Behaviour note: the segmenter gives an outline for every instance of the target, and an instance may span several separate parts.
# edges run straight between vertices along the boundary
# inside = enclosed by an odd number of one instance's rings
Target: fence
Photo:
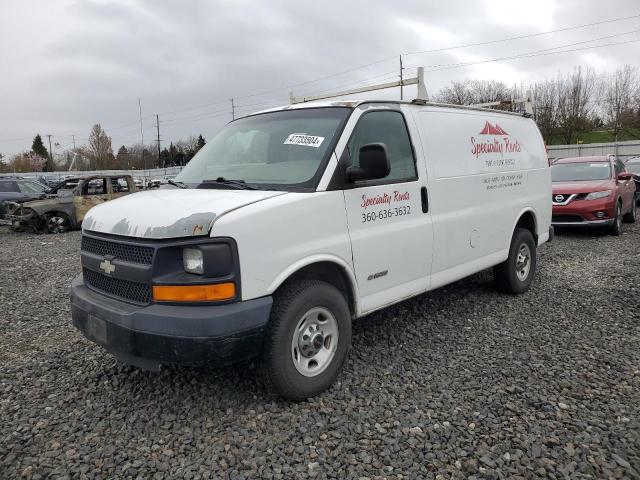
[[[547,146],[548,154],[550,158],[581,157],[588,156],[599,156],[611,154],[616,156],[624,161],[630,158],[640,156],[640,140],[625,141],[608,143],[599,143],[567,145],[551,145]]]
[[[70,176],[110,175],[120,175],[125,174],[132,175],[134,178],[139,179],[147,178],[148,179],[163,178],[166,176],[173,176],[180,172],[183,167],[177,166],[172,167],[141,170],[110,170],[88,171],[67,171],[45,172],[16,173],[0,174],[0,177],[4,175],[14,175],[26,177],[40,177],[44,175],[48,177],[56,177],[60,178]]]

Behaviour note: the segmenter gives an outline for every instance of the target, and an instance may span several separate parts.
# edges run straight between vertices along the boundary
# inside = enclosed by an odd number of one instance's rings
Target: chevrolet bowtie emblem
[[[107,259],[106,259],[100,263],[99,268],[105,272],[108,275],[112,274],[115,270],[115,265],[114,265]]]

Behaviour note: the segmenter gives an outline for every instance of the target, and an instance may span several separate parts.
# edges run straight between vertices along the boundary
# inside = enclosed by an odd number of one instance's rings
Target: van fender
[[[329,262],[335,264],[345,272],[349,281],[349,286],[352,290],[356,315],[360,314],[359,305],[360,307],[358,288],[354,272],[350,264],[340,257],[330,254],[315,254],[297,261],[289,265],[276,276],[267,289],[267,294],[271,295],[291,276],[305,267],[316,263],[325,262]]]
[[[511,232],[512,230],[512,235],[520,219],[525,213],[529,212],[533,215],[534,223],[534,234],[538,239],[537,245],[538,246],[547,241],[549,233],[547,232],[539,232],[539,215],[533,206],[528,206],[521,209],[512,225]]]

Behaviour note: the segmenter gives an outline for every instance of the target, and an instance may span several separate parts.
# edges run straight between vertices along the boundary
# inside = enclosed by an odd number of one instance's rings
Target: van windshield
[[[240,181],[257,188],[315,187],[324,164],[334,140],[340,133],[351,109],[342,107],[325,107],[279,111],[242,118],[230,123],[213,137],[196,155],[176,177],[175,181],[194,187],[208,180]]]
[[[564,163],[552,165],[551,169],[552,179],[553,182],[587,181],[602,180],[607,180],[611,178],[611,168],[609,162],[598,162],[588,163]]]

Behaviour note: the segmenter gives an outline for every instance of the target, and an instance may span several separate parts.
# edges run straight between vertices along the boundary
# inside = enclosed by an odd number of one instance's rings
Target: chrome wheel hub
[[[309,377],[318,375],[324,371],[334,358],[338,343],[338,327],[336,319],[328,309],[320,307],[316,307],[305,313],[299,321],[294,332],[291,344],[291,357],[297,371],[303,375]]]
[[[516,272],[517,278],[521,281],[526,280],[529,274],[531,266],[531,250],[527,244],[522,244],[518,252],[516,259]]]

